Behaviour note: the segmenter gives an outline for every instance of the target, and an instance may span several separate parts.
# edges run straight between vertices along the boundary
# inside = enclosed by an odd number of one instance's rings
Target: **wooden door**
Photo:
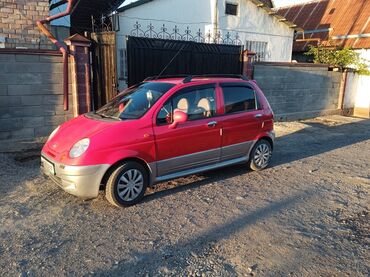
[[[94,99],[94,107],[95,109],[99,108],[104,105],[114,97],[117,95],[117,70],[116,47],[116,36],[115,32],[102,32],[100,33],[92,33],[91,38],[93,43],[92,48],[93,87]]]

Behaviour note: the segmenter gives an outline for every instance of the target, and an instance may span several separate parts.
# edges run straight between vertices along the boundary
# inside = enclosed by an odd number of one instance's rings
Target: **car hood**
[[[62,153],[70,150],[73,146],[76,143],[80,140],[86,138],[90,138],[97,134],[114,125],[122,121],[103,120],[99,120],[87,117],[84,115],[82,115],[65,123],[61,125],[57,133],[46,143],[45,147],[51,152],[55,154],[58,153]]]

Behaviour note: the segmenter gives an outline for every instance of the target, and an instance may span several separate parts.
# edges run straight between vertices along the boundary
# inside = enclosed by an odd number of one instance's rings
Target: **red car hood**
[[[82,115],[65,123],[61,125],[58,131],[53,138],[48,141],[44,146],[44,150],[52,154],[59,154],[70,150],[75,143],[82,139],[87,138],[91,138],[92,136],[101,132],[107,128],[118,123],[115,121],[105,121],[92,119]]]

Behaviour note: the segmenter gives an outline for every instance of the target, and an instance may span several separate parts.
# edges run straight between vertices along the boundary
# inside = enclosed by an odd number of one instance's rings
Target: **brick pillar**
[[[255,53],[247,50],[246,50],[244,51],[243,52],[243,75],[246,75],[249,79],[253,79],[253,64]]]
[[[91,97],[90,74],[90,47],[91,43],[90,40],[78,34],[76,34],[64,40],[69,47],[71,58],[71,78],[72,88],[73,110],[73,114],[75,117],[81,114],[91,111],[92,104],[91,103]]]

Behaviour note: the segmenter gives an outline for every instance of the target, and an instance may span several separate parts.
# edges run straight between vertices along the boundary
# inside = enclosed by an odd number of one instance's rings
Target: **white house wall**
[[[360,54],[360,58],[364,60],[363,61],[367,64],[369,69],[370,69],[370,49],[361,49],[359,50],[355,50],[356,52]]]
[[[345,93],[344,102],[344,109],[354,109],[354,116],[361,116],[366,110],[368,116],[370,113],[370,93],[369,89],[370,85],[370,76],[362,75],[355,73],[348,73],[347,77]]]
[[[126,36],[131,35],[137,21],[141,26],[140,28],[145,31],[148,30],[148,25],[152,24],[155,32],[159,32],[164,23],[168,33],[173,33],[176,25],[180,34],[184,34],[187,27],[189,27],[192,35],[196,35],[200,28],[202,33],[204,33],[210,29],[212,29],[212,7],[215,7],[215,0],[159,0],[155,0],[128,10],[127,10],[119,14],[120,26],[120,30],[117,34],[117,57],[118,73],[122,72],[121,66],[122,64],[119,51],[122,49],[126,49]],[[125,80],[119,77],[119,87],[121,88],[125,87]]]
[[[137,22],[141,25],[141,29],[145,31],[148,30],[148,25],[152,24],[155,32],[160,32],[164,23],[168,33],[173,33],[175,26],[177,26],[180,34],[184,34],[187,27],[189,26],[192,35],[196,35],[196,34],[200,28],[202,33],[212,28],[212,7],[214,0],[189,0],[185,1],[181,0],[155,0],[142,5],[125,11],[119,15],[120,23],[120,30],[117,34],[118,48],[123,47],[125,48],[125,37],[131,34],[135,24]]]
[[[228,30],[233,30],[237,31],[244,45],[246,40],[251,41],[267,42],[267,51],[265,59],[266,61],[279,62],[290,62],[292,57],[292,51],[294,30],[283,23],[278,21],[278,19],[268,14],[261,8],[259,8],[249,0],[228,0],[226,1],[219,1],[219,21],[220,29],[224,32]],[[225,2],[230,3],[235,3],[239,5],[238,16],[225,15]]]
[[[164,23],[168,33],[173,33],[176,25],[180,34],[184,34],[187,27],[189,27],[191,33],[195,37],[200,28],[203,36],[209,31],[213,32],[216,25],[224,37],[230,31],[231,38],[235,38],[236,33],[239,35],[241,44],[245,45],[246,40],[251,41],[267,42],[267,49],[265,61],[291,62],[291,56],[294,30],[271,16],[248,0],[228,0],[227,2],[239,4],[238,12],[238,16],[225,16],[225,0],[155,0],[127,10],[119,14],[120,24],[120,30],[117,34],[118,64],[118,73],[122,72],[121,67],[122,63],[119,51],[126,48],[126,36],[131,35],[137,21],[141,25],[140,28],[144,31],[148,30],[149,24],[152,24],[155,32],[159,33]],[[219,9],[217,21],[215,17],[216,2]],[[124,81],[120,79],[120,87],[124,87]]]

